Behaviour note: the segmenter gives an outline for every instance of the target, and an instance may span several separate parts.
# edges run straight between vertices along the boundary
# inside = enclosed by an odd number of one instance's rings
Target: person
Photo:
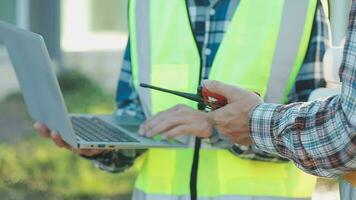
[[[179,135],[192,134],[202,137],[208,137],[212,134],[214,126],[234,143],[249,145],[255,145],[258,149],[290,159],[301,169],[308,173],[318,176],[327,177],[340,177],[340,191],[341,199],[346,200],[356,199],[356,53],[356,1],[353,1],[349,19],[348,32],[344,49],[344,54],[339,73],[342,84],[341,94],[328,97],[305,103],[295,103],[287,105],[263,103],[261,98],[254,93],[241,88],[216,81],[205,81],[204,85],[208,90],[225,96],[228,100],[228,104],[224,107],[209,113],[194,111],[187,108],[171,109],[161,113],[143,125],[141,130],[145,135],[153,132],[162,133],[168,137],[175,137]],[[169,119],[173,118],[178,121],[184,114],[184,118],[189,116],[200,115],[200,121],[196,120],[194,124],[183,130],[183,126],[187,127],[187,123],[175,124]],[[160,128],[151,126],[156,120],[161,120]],[[199,124],[205,124],[200,130],[209,130],[202,134],[198,129]]]
[[[126,112],[140,118],[148,118],[157,113],[180,103],[195,107],[194,103],[171,95],[139,88],[137,83],[142,82],[185,92],[195,92],[202,79],[211,78],[221,79],[257,91],[270,102],[283,102],[306,101],[311,91],[323,85],[321,61],[325,50],[329,45],[328,22],[321,5],[318,0],[282,1],[269,0],[265,1],[190,0],[160,1],[129,1],[129,31],[130,35],[117,92],[118,113]],[[100,168],[110,172],[121,172],[130,167],[139,156],[143,163],[135,184],[133,199],[273,199],[310,199],[316,179],[303,173],[287,160],[273,154],[267,154],[251,146],[234,145],[224,138],[216,136],[203,141],[194,137],[186,138],[193,148],[181,149],[115,150],[116,151],[84,150],[73,149],[74,152],[94,161]],[[52,134],[44,125],[35,124],[41,135],[52,139],[58,146],[71,149],[68,145],[63,142],[57,133]],[[217,148],[221,144],[228,145],[228,149]],[[285,73],[277,73],[282,66]],[[284,51],[286,44],[290,50]],[[272,81],[278,79],[284,83]],[[265,173],[264,169],[269,169],[269,173]],[[160,123],[154,125],[159,127]]]

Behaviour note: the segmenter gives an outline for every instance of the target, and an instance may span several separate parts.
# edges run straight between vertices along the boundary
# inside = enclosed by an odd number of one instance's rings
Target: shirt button
[[[215,13],[216,13],[214,9],[210,9],[209,12],[210,15],[215,15]]]
[[[207,47],[204,51],[205,56],[206,55],[210,55],[211,54],[211,50],[208,48]]]

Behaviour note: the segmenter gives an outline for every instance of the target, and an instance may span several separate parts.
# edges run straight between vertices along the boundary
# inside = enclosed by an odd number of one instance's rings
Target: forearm
[[[340,96],[335,96],[327,99],[305,103],[301,103],[291,104],[286,106],[273,104],[262,104],[255,108],[250,119],[250,127],[252,140],[259,149],[272,153],[278,154],[294,161],[296,165],[305,171],[316,175],[330,177],[345,173],[356,169],[356,132],[355,127],[350,122],[343,111]]]

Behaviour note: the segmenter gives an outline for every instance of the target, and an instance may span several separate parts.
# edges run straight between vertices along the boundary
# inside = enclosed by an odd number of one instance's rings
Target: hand
[[[252,142],[250,135],[249,120],[253,109],[258,105],[262,103],[262,101],[260,97],[254,93],[235,86],[224,84],[220,82],[216,81],[204,81],[203,84],[209,91],[219,94],[226,97],[228,101],[227,105],[210,113],[212,119],[216,128],[223,134],[229,138],[233,141],[233,143],[244,145],[250,145]]]
[[[63,140],[58,132],[52,132],[43,124],[37,122],[37,123],[34,124],[35,129],[37,130],[40,136],[45,138],[50,139],[60,148],[64,148],[68,150],[72,151],[76,154],[89,157],[94,156],[103,152],[105,150],[97,149],[83,149],[73,148],[69,145]]]
[[[148,137],[152,137],[158,134],[162,134],[163,138],[173,138],[175,137],[189,134],[204,138],[209,137],[212,133],[212,121],[207,113],[197,110],[196,110],[184,105],[178,105],[170,109],[159,113],[154,117],[146,121],[140,128],[139,133]]]

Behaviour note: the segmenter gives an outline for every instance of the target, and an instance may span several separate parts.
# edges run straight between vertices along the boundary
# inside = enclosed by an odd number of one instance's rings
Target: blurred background
[[[55,69],[59,77],[60,85],[70,112],[103,113],[111,113],[114,108],[114,97],[124,50],[127,40],[127,0],[0,0],[0,19],[40,34],[44,37]],[[33,130],[31,121],[24,106],[23,101],[16,78],[5,48],[0,40],[0,188],[0,199],[124,199],[129,199],[137,169],[136,166],[124,173],[118,174],[109,174],[98,169],[90,162],[61,149],[56,148],[51,142],[39,138]],[[335,46],[339,45],[345,33],[347,14],[351,0],[331,0],[332,9],[329,10],[332,27],[333,42]],[[320,179],[313,199],[338,200],[338,186],[335,180],[328,180]]]
[[[127,0],[34,0],[0,0],[0,19],[40,34],[44,36],[54,66],[57,72],[69,111],[79,113],[87,112],[92,113],[111,113],[114,108],[114,96],[125,46],[127,41]],[[130,194],[135,175],[135,168],[121,174],[110,174],[97,169],[91,162],[73,155],[69,152],[57,148],[49,141],[39,138],[35,133],[23,102],[18,83],[11,65],[6,49],[0,40],[0,114],[0,167],[0,199],[130,199]]]

